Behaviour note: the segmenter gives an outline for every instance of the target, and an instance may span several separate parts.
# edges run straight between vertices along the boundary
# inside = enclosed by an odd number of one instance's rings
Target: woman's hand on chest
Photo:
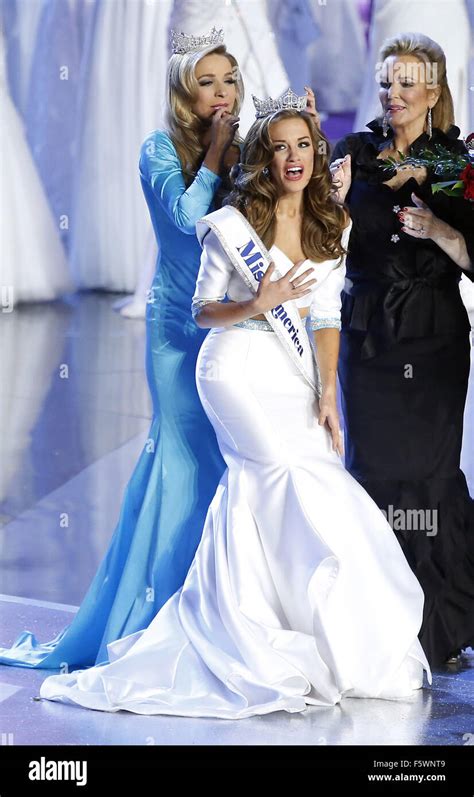
[[[394,177],[383,183],[394,190],[400,189],[406,182],[412,178],[416,180],[419,185],[421,185],[427,180],[427,171],[426,167],[405,167],[397,172]]]
[[[422,185],[426,180],[428,176],[428,172],[426,167],[416,167],[411,165],[407,165],[399,168],[393,177],[386,181],[384,181],[384,185],[388,186],[393,190],[398,190],[409,180],[413,178],[417,181],[418,185]],[[394,151],[384,149],[377,157],[378,160],[384,160],[389,157],[396,158],[398,154]]]

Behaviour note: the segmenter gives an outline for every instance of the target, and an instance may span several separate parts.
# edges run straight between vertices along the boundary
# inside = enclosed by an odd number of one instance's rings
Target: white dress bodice
[[[254,294],[234,267],[230,259],[222,247],[216,234],[211,229],[206,235],[203,242],[203,249],[193,302],[193,315],[202,304],[214,301],[223,301],[225,297],[234,302],[246,301],[252,298]],[[311,288],[311,293],[293,300],[298,308],[310,308],[311,320],[322,326],[334,326],[340,328],[340,316],[341,302],[340,295],[344,285],[345,271],[345,255],[343,257],[316,262],[306,259],[300,265],[295,276],[300,274],[310,267],[314,267],[314,274],[308,278],[317,280]],[[293,264],[290,258],[274,244],[270,249],[269,253],[277,268],[270,279],[275,280],[286,274]],[[343,230],[342,240],[343,246],[347,249],[352,223]]]

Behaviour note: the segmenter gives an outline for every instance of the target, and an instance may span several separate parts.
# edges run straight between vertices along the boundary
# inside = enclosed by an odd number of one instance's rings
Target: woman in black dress
[[[346,466],[384,511],[425,593],[424,622],[419,636],[432,666],[458,661],[462,649],[474,644],[474,507],[460,463],[464,408],[470,367],[470,324],[457,285],[463,272],[474,281],[474,206],[468,200],[430,191],[432,183],[443,178],[423,168],[384,171],[382,160],[401,152],[414,155],[438,143],[458,153],[466,150],[453,121],[453,105],[447,81],[445,55],[437,43],[419,34],[401,34],[383,44],[380,55],[380,96],[383,117],[366,125],[372,131],[350,134],[337,143],[331,159],[339,200],[347,202],[353,221],[343,299],[341,346],[339,370],[345,424]]]

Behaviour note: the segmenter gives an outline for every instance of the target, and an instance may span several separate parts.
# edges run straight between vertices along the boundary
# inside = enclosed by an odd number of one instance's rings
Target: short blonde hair
[[[379,59],[383,61],[390,56],[410,55],[415,57],[421,62],[435,66],[436,70],[437,82],[441,89],[440,95],[435,105],[432,109],[432,124],[446,133],[454,122],[454,112],[452,96],[448,84],[445,53],[439,44],[427,36],[417,32],[403,32],[387,39],[383,42],[379,52]]]
[[[199,85],[195,75],[196,66],[202,58],[210,54],[215,54],[225,56],[231,64],[233,76],[236,81],[236,99],[231,113],[238,116],[244,97],[244,86],[236,58],[229,52],[224,44],[209,46],[209,47],[199,51],[182,54],[173,54],[169,60],[167,72],[167,102],[166,117],[167,127],[178,154],[185,176],[193,176],[203,156],[202,146],[199,139],[199,134],[202,130],[202,122],[192,110],[192,105],[195,99]]]

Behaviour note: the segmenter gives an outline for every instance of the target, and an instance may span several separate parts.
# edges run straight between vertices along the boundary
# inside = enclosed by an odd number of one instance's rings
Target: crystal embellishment
[[[192,317],[195,319],[198,314],[203,306],[210,303],[218,302],[222,301],[224,297],[220,297],[201,299],[193,299],[192,302],[191,309]]]
[[[307,95],[299,96],[293,92],[291,88],[287,88],[289,89],[276,99],[269,97],[263,100],[258,99],[255,95],[252,95],[253,102],[256,110],[256,118],[258,119],[282,110],[294,110],[299,112],[305,110],[307,105]]]
[[[341,331],[341,321],[339,317],[319,318],[310,317],[309,325],[311,330],[316,331],[320,329],[327,328],[334,328]]]
[[[172,54],[184,54],[201,50],[211,46],[217,46],[224,43],[224,33],[223,29],[217,29],[213,27],[209,34],[200,36],[188,35],[182,32],[171,31]]]
[[[268,321],[261,319],[250,319],[252,318],[239,322],[237,322],[232,326],[247,329],[263,331],[274,332],[272,325]]]
[[[391,241],[395,243],[397,243],[400,239],[398,235],[397,234],[393,234],[391,237]]]

